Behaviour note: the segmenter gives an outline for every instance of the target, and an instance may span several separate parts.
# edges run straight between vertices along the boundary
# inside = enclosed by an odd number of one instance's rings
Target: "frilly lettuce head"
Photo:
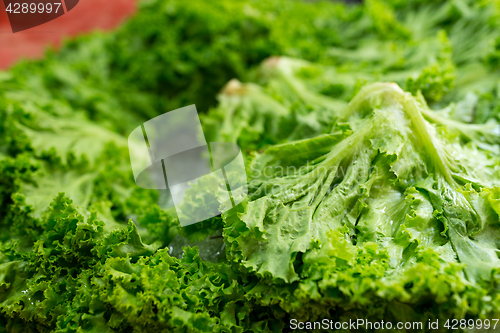
[[[415,98],[392,83],[377,83],[363,88],[342,112],[335,115],[337,122],[330,134],[274,146],[255,156],[249,166],[251,196],[239,210],[226,213],[224,235],[228,248],[228,258],[242,271],[262,281],[248,292],[259,304],[279,307],[295,318],[304,319],[372,317],[387,320],[427,319],[472,316],[493,316],[499,313],[497,285],[500,262],[498,255],[500,228],[499,154],[483,147],[498,143],[498,125],[471,125],[441,118],[428,108],[421,98]]]

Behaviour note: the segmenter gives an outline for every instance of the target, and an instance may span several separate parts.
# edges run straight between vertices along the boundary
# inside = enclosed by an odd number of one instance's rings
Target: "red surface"
[[[0,69],[6,68],[13,64],[16,60],[23,58],[40,58],[43,54],[45,49],[50,45],[59,46],[62,39],[78,34],[95,30],[108,30],[116,27],[135,12],[137,0],[80,0],[76,7],[62,16],[54,20],[41,25],[21,32],[13,33],[10,27],[4,3],[0,0]],[[18,1],[22,4],[22,0]]]

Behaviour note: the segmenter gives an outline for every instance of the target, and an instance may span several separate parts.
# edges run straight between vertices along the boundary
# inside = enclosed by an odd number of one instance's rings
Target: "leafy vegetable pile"
[[[60,52],[50,52],[42,61],[21,63],[0,75],[0,332],[206,332],[283,331],[291,320],[347,320],[422,321],[453,318],[498,318],[500,314],[500,264],[497,253],[500,246],[500,122],[498,104],[499,26],[500,3],[487,1],[367,1],[361,5],[272,0],[243,2],[155,0],[142,3],[139,13],[115,33],[85,36],[68,42]],[[194,102],[202,112],[202,123],[208,141],[237,142],[246,154],[250,195],[241,205],[217,217],[181,229],[174,210],[166,204],[168,193],[138,188],[133,181],[126,135],[141,123],[158,114]]]

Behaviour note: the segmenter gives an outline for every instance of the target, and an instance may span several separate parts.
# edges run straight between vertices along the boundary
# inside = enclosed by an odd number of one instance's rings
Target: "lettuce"
[[[49,51],[43,60],[21,62],[9,71],[0,73],[0,332],[139,332],[162,331],[197,332],[282,332],[291,319],[418,321],[453,318],[464,319],[499,317],[499,152],[500,121],[498,103],[498,2],[478,1],[367,1],[363,4],[317,3],[278,0],[245,2],[156,0],[141,3],[138,14],[110,34],[95,33],[68,41],[59,52]],[[157,192],[136,187],[131,170],[126,135],[147,119],[192,102],[198,104],[207,141],[236,142],[246,155],[250,194],[243,203],[222,215],[181,229],[175,211],[167,205],[168,191]]]
[[[490,92],[496,81],[494,70],[499,36],[497,27],[498,5],[496,1],[393,1],[370,0],[363,4],[349,4],[326,2],[311,3],[285,0],[233,2],[227,0],[205,1],[154,0],[140,2],[138,13],[114,32],[107,34],[98,32],[67,41],[59,52],[49,51],[43,60],[18,63],[6,75],[0,74],[2,89],[9,87],[26,92],[31,91],[85,112],[89,119],[125,135],[141,122],[164,112],[194,103],[204,113],[217,104],[216,97],[222,86],[233,78],[255,82],[253,68],[270,56],[282,55],[337,67],[338,72],[373,77],[366,82],[391,81],[414,93],[420,90],[429,102],[458,100],[471,91]],[[338,95],[338,86],[333,82],[330,92]]]
[[[271,147],[254,157],[249,168],[251,197],[238,211],[225,214],[224,236],[228,247],[228,256],[242,271],[259,278],[263,284],[272,283],[271,293],[261,286],[251,291],[255,301],[267,305],[276,304],[293,317],[308,321],[329,317],[333,308],[337,318],[365,317],[389,320],[408,320],[408,316],[421,320],[471,316],[494,317],[498,315],[498,295],[495,285],[499,264],[497,235],[499,231],[497,199],[499,193],[497,168],[499,155],[479,147],[484,138],[478,127],[462,123],[459,134],[446,133],[447,125],[429,116],[433,111],[393,83],[380,83],[364,87],[337,118],[349,124],[348,130],[337,125],[330,134]],[[432,301],[438,309],[421,308],[421,303]]]

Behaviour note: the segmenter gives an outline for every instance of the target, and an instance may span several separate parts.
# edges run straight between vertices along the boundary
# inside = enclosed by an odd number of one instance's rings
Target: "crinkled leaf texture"
[[[335,309],[335,317],[345,318],[360,316],[398,320],[412,318],[420,319],[473,316],[496,316],[499,312],[499,296],[496,289],[500,261],[497,255],[500,228],[498,210],[499,156],[481,146],[486,141],[483,127],[461,123],[450,123],[434,115],[425,104],[391,83],[380,83],[364,87],[343,112],[336,115],[339,122],[329,135],[274,146],[255,156],[250,165],[250,197],[238,210],[226,213],[224,234],[230,259],[245,272],[273,285],[270,292],[258,285],[250,293],[262,304],[277,304],[287,312],[304,319],[319,318],[331,315],[330,309]]]

